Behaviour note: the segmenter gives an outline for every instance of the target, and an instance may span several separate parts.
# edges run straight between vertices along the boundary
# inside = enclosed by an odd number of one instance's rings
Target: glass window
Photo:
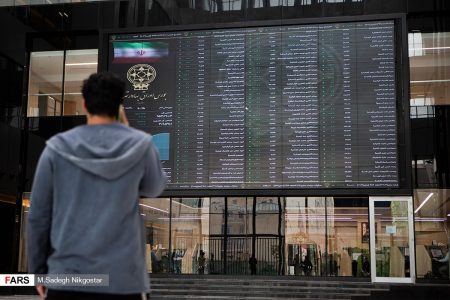
[[[146,260],[148,272],[155,273],[165,273],[169,272],[169,220],[170,198],[158,198],[154,199],[148,198],[140,199],[140,204],[141,214],[144,220],[146,237]]]
[[[287,270],[286,274],[293,275],[321,276],[322,272],[322,255],[325,251],[325,232],[326,228],[325,221],[325,204],[326,198],[322,197],[286,197],[285,221],[286,243],[286,252],[285,254]]]
[[[211,197],[210,200],[209,216],[210,220],[210,234],[213,235],[219,235],[223,234],[224,230],[225,220],[225,198],[223,197]]]
[[[208,249],[208,253],[207,257],[208,259],[207,272],[210,274],[222,274],[224,271],[224,242],[223,229],[225,225],[225,197],[211,197],[210,200],[209,218],[210,234],[208,241],[208,245],[205,245],[204,249]]]
[[[223,10],[227,11],[236,10],[241,10],[242,8],[242,0],[222,0]]]
[[[221,233],[224,222],[224,198],[209,198],[172,198],[171,244],[170,263],[171,272],[178,274],[212,274],[223,272],[223,237]]]
[[[370,276],[369,230],[368,211],[368,198],[320,197],[287,197],[285,213],[286,251],[285,256],[287,269],[286,274],[290,275],[311,276],[342,276],[365,277]]]
[[[21,272],[27,272],[28,269],[27,264],[28,266],[26,251],[26,240],[27,232],[28,214],[30,206],[30,199],[31,193],[27,192],[29,193],[23,193],[22,198],[21,224],[20,229],[20,241],[19,256],[19,260],[18,271]]]
[[[208,216],[209,204],[209,198],[172,198],[172,218],[171,237],[172,245],[171,250],[172,252],[170,256],[171,260],[172,272],[179,274],[196,274],[201,268],[205,269],[205,261],[202,262],[199,258],[202,254],[205,259],[205,249],[208,245],[209,227],[209,220]]]
[[[421,188],[442,186],[447,188],[450,184],[448,169],[448,156],[447,129],[449,121],[447,116],[450,109],[450,32],[442,32],[424,33],[415,31],[409,34],[408,40],[410,67],[410,102],[411,108],[410,113],[412,133],[412,143],[413,171],[415,186]],[[432,161],[421,165],[420,161]]]
[[[86,50],[70,50],[66,52],[65,71],[64,86],[65,84],[64,95],[64,115],[84,115],[85,113],[82,105],[83,97],[82,99],[81,89],[83,81],[93,73],[97,72],[98,50],[96,49],[88,49]]]
[[[64,51],[46,51],[42,52],[35,52],[31,53],[30,62],[28,95],[28,105],[27,116],[31,117],[44,116],[57,116],[61,115],[62,88],[63,74]]]
[[[283,0],[283,4],[281,5],[286,6],[294,6],[295,2],[295,0]],[[304,0],[302,1],[307,1],[307,2],[311,0]]]
[[[255,253],[257,260],[257,275],[261,275],[274,276],[282,273],[279,272],[281,253],[279,234],[283,234],[281,219],[279,208],[280,205],[278,197],[256,197],[255,222],[256,234],[257,234],[255,242]]]
[[[449,279],[449,262],[439,261],[444,259],[448,253],[450,241],[450,189],[419,189],[414,191],[414,214],[415,230],[417,278],[440,279]]]
[[[375,257],[376,261],[376,277],[410,277],[410,265],[409,258],[410,254],[409,247],[408,207],[408,201],[388,201],[375,201],[374,205],[375,223],[375,243],[376,253]]]
[[[227,235],[251,235],[253,231],[252,228],[253,224],[252,223],[253,197],[227,197],[228,205],[228,228]]]
[[[256,234],[270,234],[277,235],[279,231],[279,208],[278,197],[256,197]]]
[[[272,7],[277,6],[281,6],[283,1],[284,0],[270,0],[269,5]]]
[[[253,4],[253,8],[260,8],[265,6],[266,4],[266,0],[255,0]]]
[[[366,277],[370,276],[370,264],[369,241],[370,235],[369,231],[368,210],[368,198],[342,198],[336,197],[327,199],[327,240],[328,256],[325,260],[325,267],[323,268],[326,274],[330,276],[343,276]]]
[[[63,115],[83,115],[85,113],[82,107],[82,101],[81,88],[83,80],[93,73],[97,71],[98,49],[89,49],[85,50],[51,51],[35,52],[31,52],[28,95],[28,106],[27,117],[48,116],[60,116],[62,106],[63,108]]]
[[[252,222],[253,218],[252,216],[253,206],[253,197],[227,197],[227,223],[228,227],[227,232],[228,237],[227,242],[227,274],[241,275],[249,273],[248,261],[252,252],[252,242],[253,226]]]
[[[411,95],[411,99],[417,106],[422,99],[422,105],[450,105],[450,73],[449,69],[450,63],[450,32],[442,32],[428,33],[414,32],[409,34],[408,40],[410,61]]]

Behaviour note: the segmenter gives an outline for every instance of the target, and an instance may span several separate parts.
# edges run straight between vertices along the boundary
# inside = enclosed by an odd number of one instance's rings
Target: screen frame
[[[394,14],[366,15],[318,18],[270,20],[260,21],[251,21],[227,23],[210,23],[190,25],[177,25],[129,28],[100,30],[98,71],[108,71],[110,57],[109,44],[111,35],[128,34],[135,34],[165,32],[243,28],[298,25],[305,25],[335,23],[374,21],[394,21],[394,39],[396,74],[397,139],[398,145],[398,178],[399,186],[395,188],[331,188],[309,189],[288,188],[258,189],[166,189],[160,197],[176,197],[187,196],[192,197],[225,196],[367,196],[376,195],[385,196],[389,195],[402,196],[409,196],[413,194],[412,187],[411,142],[409,90],[409,69],[408,40],[406,18],[406,14]]]

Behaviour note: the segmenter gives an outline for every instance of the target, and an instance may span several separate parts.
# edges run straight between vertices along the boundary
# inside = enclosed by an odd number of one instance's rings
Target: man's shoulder
[[[151,143],[152,140],[150,135],[140,130],[129,127],[119,123],[104,126],[90,125],[83,125],[75,127],[64,132],[59,133],[50,138],[46,143],[46,147],[61,153],[70,153],[74,154],[87,149],[91,152],[98,148],[104,148],[108,146],[107,148],[127,148],[132,146],[130,145],[138,145],[143,146]]]
[[[88,131],[100,131],[102,129],[101,126],[93,125],[80,125],[73,128],[63,132],[57,134],[50,138],[50,140],[55,139],[61,139],[72,138],[76,136],[84,135]],[[113,131],[117,134],[123,134],[129,136],[134,136],[140,138],[147,138],[151,135],[141,130],[121,124],[122,123],[115,123],[108,127],[108,130]]]
[[[81,129],[87,125],[80,125],[78,126],[77,126],[62,132],[60,132],[52,136],[48,141],[54,141],[63,138],[71,137],[71,136],[80,134]]]

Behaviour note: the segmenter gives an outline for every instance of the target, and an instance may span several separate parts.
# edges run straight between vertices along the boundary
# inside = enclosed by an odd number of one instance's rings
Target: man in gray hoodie
[[[111,73],[92,74],[83,84],[82,92],[87,113],[87,125],[80,126],[55,136],[49,140],[40,158],[34,178],[28,222],[27,246],[30,274],[102,274],[109,275],[109,286],[55,286],[47,291],[47,299],[142,299],[149,290],[149,283],[145,260],[145,242],[143,222],[139,209],[139,196],[156,197],[163,191],[166,181],[166,176],[161,167],[157,150],[153,144],[151,135],[131,128],[119,122],[119,108],[123,101],[125,84]],[[36,286],[42,298],[45,298],[45,286]]]

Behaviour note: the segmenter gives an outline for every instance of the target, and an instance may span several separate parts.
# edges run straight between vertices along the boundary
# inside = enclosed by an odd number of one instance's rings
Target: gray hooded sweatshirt
[[[117,123],[101,125],[84,125],[57,135],[50,139],[40,158],[33,182],[27,232],[27,246],[30,274],[109,274],[109,287],[86,287],[70,286],[53,288],[75,291],[126,294],[149,292],[149,283],[145,260],[145,242],[143,222],[139,208],[139,196],[156,197],[163,191],[166,181],[166,176],[161,167],[158,154],[150,135]]]

